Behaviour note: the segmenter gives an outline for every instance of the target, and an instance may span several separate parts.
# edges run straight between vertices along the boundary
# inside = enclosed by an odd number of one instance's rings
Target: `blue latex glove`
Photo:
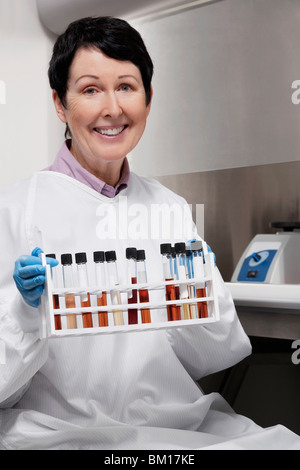
[[[32,251],[31,255],[23,255],[18,258],[15,263],[15,268],[13,276],[14,280],[19,291],[23,297],[26,303],[33,307],[38,307],[44,289],[45,277],[45,268],[42,264],[42,260],[38,255],[44,251],[37,247]],[[53,258],[46,258],[47,263],[52,267],[56,266],[59,262]]]

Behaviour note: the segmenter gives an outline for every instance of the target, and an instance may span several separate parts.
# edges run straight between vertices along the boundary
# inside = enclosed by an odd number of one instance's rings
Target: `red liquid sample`
[[[134,309],[128,309],[128,324],[137,324],[138,322],[138,309],[136,308],[132,308]],[[137,296],[137,291],[138,290],[134,289],[132,291],[132,297],[128,298],[128,304],[138,303]],[[137,283],[137,279],[136,277],[132,277],[131,280],[131,284],[135,284]]]
[[[176,306],[176,314],[175,318],[172,319],[175,320],[181,320],[181,306],[179,305],[180,306]],[[180,290],[179,286],[175,286],[175,291],[176,299],[180,300]]]
[[[104,311],[100,311],[102,312],[98,312],[98,317],[99,327],[104,327],[108,326],[108,312]],[[97,300],[97,305],[100,306],[106,306],[107,304],[107,296],[106,292],[102,292],[102,297],[98,297]]]
[[[54,315],[54,319],[55,327],[56,330],[61,330],[62,328],[61,320],[61,316],[59,315]],[[59,296],[56,294],[54,294],[53,297],[53,307],[54,309],[58,309],[60,308],[59,301]]]
[[[150,309],[141,309],[142,324],[143,323],[151,323],[151,320]],[[140,302],[143,303],[149,302],[149,294],[147,289],[140,289],[139,292]]]
[[[92,315],[93,314],[88,312],[86,313],[82,313],[83,327],[86,328],[92,328],[93,326]],[[81,303],[81,307],[89,307],[91,306],[90,299],[90,295],[89,293],[87,294],[88,298],[86,301],[82,301]]]
[[[201,302],[198,302],[198,309],[199,317],[202,318],[206,318],[208,317],[207,302],[205,301]],[[204,288],[198,288],[200,289],[196,289],[196,292],[197,298],[206,297],[206,289]]]

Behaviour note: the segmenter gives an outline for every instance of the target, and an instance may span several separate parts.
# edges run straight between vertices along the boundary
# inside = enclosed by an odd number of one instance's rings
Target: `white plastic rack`
[[[40,324],[40,338],[59,337],[139,331],[162,329],[211,323],[219,320],[218,294],[215,276],[215,268],[214,255],[204,250],[205,256],[205,264],[204,277],[179,280],[163,281],[121,285],[106,286],[107,298],[107,305],[103,306],[97,305],[97,296],[101,295],[105,287],[92,285],[83,289],[76,286],[68,288],[54,288],[52,280],[51,269],[44,254],[42,254],[42,262],[46,269],[46,283],[41,307]],[[164,300],[167,285],[174,285],[180,288],[183,284],[191,293],[198,284],[205,285],[206,296],[172,300]],[[123,300],[118,305],[113,302],[114,292],[119,291],[123,299],[127,300],[128,294],[133,290],[147,289],[149,294],[149,302],[139,302],[130,304]],[[198,312],[186,320],[182,312],[180,320],[168,320],[167,307],[175,305],[179,308],[185,304],[197,307],[191,311]],[[59,308],[54,308],[53,296],[57,295],[60,299],[64,299],[66,294],[74,294],[76,301],[76,308],[64,308],[64,300],[60,303]],[[93,327],[83,328],[82,317],[84,313],[92,313]],[[138,309],[138,322],[133,324],[128,323],[128,309]],[[90,294],[90,307],[81,307],[80,295],[87,292]],[[100,312],[107,312],[108,318],[108,326],[99,326],[98,320]],[[67,327],[67,315],[76,315],[77,327],[72,329]],[[207,307],[207,317],[199,318],[197,304],[204,303]],[[151,311],[151,323],[142,323],[141,312],[147,309]],[[114,313],[118,311],[122,311],[124,322],[118,325],[114,325]],[[56,329],[55,316],[61,317],[62,329]],[[161,291],[159,296],[155,291]],[[188,288],[193,285],[193,289]]]

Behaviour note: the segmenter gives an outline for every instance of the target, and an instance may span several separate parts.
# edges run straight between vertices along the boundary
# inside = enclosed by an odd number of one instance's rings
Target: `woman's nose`
[[[102,115],[106,117],[116,118],[120,116],[123,112],[121,107],[117,96],[115,92],[107,92],[104,97],[104,101],[102,101]]]

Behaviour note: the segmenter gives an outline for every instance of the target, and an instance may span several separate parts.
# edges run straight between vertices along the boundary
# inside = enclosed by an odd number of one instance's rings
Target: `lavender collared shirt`
[[[80,164],[71,153],[68,147],[68,141],[65,141],[59,151],[53,164],[45,169],[45,171],[55,171],[69,176],[85,184],[108,198],[113,198],[121,191],[127,187],[129,182],[130,174],[129,166],[127,158],[125,158],[120,179],[115,187],[110,186],[82,167]]]

